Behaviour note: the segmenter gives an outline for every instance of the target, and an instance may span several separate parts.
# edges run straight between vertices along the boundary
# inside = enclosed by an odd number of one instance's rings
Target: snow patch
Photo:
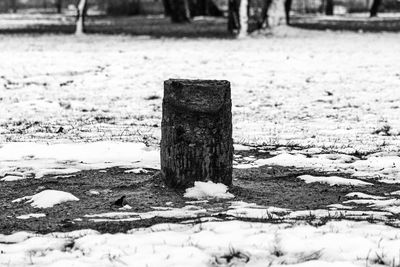
[[[339,204],[331,204],[326,206],[331,209],[340,209],[338,210],[342,209],[344,210],[347,209],[354,209],[352,208],[354,207],[345,205]]]
[[[105,142],[83,143],[44,144],[24,142],[18,143],[6,143],[0,146],[0,177],[6,181],[12,178],[7,178],[7,174],[13,171],[19,171],[24,178],[31,177],[40,178],[46,175],[63,175],[91,169],[101,169],[115,167],[135,168],[139,167],[154,168],[159,168],[159,151],[147,147],[141,143]]]
[[[249,151],[255,148],[252,148],[254,147],[242,145],[240,144],[234,144],[234,150],[237,151]]]
[[[202,182],[196,181],[193,187],[186,189],[186,191],[184,195],[185,198],[191,198],[200,200],[203,199],[208,199],[212,198],[221,199],[229,199],[234,198],[234,195],[228,192],[227,193],[228,188],[227,186],[221,183],[214,183],[210,181],[206,182]]]
[[[22,219],[24,220],[32,218],[37,218],[46,217],[46,214],[40,213],[31,213],[33,214],[28,214],[22,215],[15,217],[18,219]]]
[[[124,207],[119,208],[119,210],[130,210],[133,208],[131,206],[127,204],[127,205],[122,206]]]
[[[351,203],[363,205],[368,205],[369,209],[370,208],[378,209],[390,212],[394,214],[396,214],[400,213],[400,200],[398,199],[351,199],[353,200],[349,200],[342,202],[345,203]]]
[[[85,215],[85,217],[90,219],[90,220],[95,222],[118,221],[134,221],[139,220],[150,219],[155,217],[170,218],[195,218],[207,212],[204,208],[191,205],[189,205],[182,208],[162,207],[155,207],[153,211],[141,213],[133,212],[112,212],[106,213]]]
[[[374,185],[371,183],[366,182],[356,179],[349,179],[341,177],[335,176],[318,176],[306,175],[298,176],[298,178],[308,183],[323,183],[327,184],[331,186],[336,185],[348,185],[359,186]]]
[[[346,194],[346,197],[356,198],[363,199],[386,199],[386,197],[381,196],[377,196],[364,193],[360,192],[354,192]]]
[[[237,218],[245,218],[268,219],[277,219],[282,217],[291,211],[288,209],[281,208],[269,206],[269,207],[265,206],[261,206],[254,203],[248,203],[240,201],[235,201],[237,202],[232,202],[232,204],[229,208],[226,214]]]
[[[27,196],[13,200],[12,202],[15,203],[27,200],[26,203],[30,203],[32,207],[39,208],[50,208],[54,206],[55,205],[70,201],[79,201],[79,199],[74,196],[70,193],[56,190],[45,190],[32,196]]]
[[[8,182],[22,180],[26,178],[22,176],[9,175],[6,175],[4,178],[0,179],[0,181]]]
[[[126,173],[142,174],[144,174],[148,173],[148,171],[142,168],[134,168],[136,169],[131,169],[123,171]]]
[[[127,233],[107,234],[100,234],[94,231],[85,231],[66,233],[54,233],[46,235],[34,235],[22,232],[9,236],[0,235],[0,265],[13,266],[26,266],[32,263],[42,266],[102,266],[105,259],[113,259],[109,265],[133,263],[137,266],[225,266],[226,256],[237,252],[228,266],[244,266],[247,260],[246,266],[258,267],[267,266],[315,267],[320,266],[374,266],[378,260],[383,261],[385,266],[394,266],[398,259],[398,249],[400,242],[399,229],[382,224],[342,220],[328,222],[321,226],[312,226],[306,223],[287,224],[259,223],[236,221],[221,221],[203,222],[199,224],[160,224],[145,228],[133,229]],[[72,243],[70,239],[74,239],[74,250],[69,250],[65,248]]]

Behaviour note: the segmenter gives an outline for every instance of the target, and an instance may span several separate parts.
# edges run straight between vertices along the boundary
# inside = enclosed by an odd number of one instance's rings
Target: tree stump
[[[174,187],[188,187],[193,185],[195,181],[210,181],[232,185],[232,171],[233,151],[232,128],[231,99],[230,85],[229,81],[197,80],[172,80],[164,81],[164,90],[162,124],[161,151],[161,170],[163,177],[168,185]]]

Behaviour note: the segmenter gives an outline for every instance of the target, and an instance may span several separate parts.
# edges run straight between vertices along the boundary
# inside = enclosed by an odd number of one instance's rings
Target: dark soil
[[[173,202],[172,207],[184,207],[189,199],[183,198],[183,191],[171,189],[165,186],[158,170],[150,170],[145,174],[124,173],[125,169],[111,168],[105,172],[97,171],[84,171],[68,177],[45,177],[41,179],[29,179],[12,182],[0,182],[0,233],[8,234],[17,231],[32,231],[43,233],[91,228],[103,232],[124,232],[135,227],[145,227],[164,222],[180,222],[188,219],[156,218],[126,222],[93,222],[83,216],[87,214],[96,214],[114,211],[119,211],[117,206],[111,204],[124,195],[128,204],[133,207],[132,212],[144,212],[153,210],[152,207],[158,206],[165,207],[167,202]],[[234,170],[233,185],[230,190],[235,196],[235,201],[241,201],[296,210],[326,208],[330,204],[340,203],[346,199],[345,195],[350,192],[360,191],[371,194],[380,195],[400,189],[400,185],[392,184],[377,183],[373,186],[360,187],[348,186],[333,186],[317,183],[307,184],[295,177],[306,174],[317,175],[339,175],[347,177],[343,174],[333,173],[323,173],[307,170],[275,166],[264,166],[259,168]],[[70,192],[81,200],[76,202],[68,202],[46,209],[37,209],[23,202],[17,203],[12,203],[13,199],[35,194],[45,189],[52,189]],[[203,214],[209,217],[212,212],[216,217],[225,218],[225,215],[215,215],[220,211],[224,211],[230,205],[230,201],[222,200],[195,204],[209,210],[210,214]],[[24,220],[17,219],[16,216],[30,213],[45,213],[47,217]],[[260,157],[269,157],[269,153],[260,153],[252,151]],[[90,194],[89,190],[97,190],[100,194],[96,195]],[[252,153],[247,151],[237,153],[248,156]],[[359,211],[367,208],[359,205]],[[83,221],[75,221],[79,217]]]

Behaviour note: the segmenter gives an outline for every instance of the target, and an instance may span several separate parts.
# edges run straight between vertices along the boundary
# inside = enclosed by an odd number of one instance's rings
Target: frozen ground
[[[34,233],[18,232],[13,235],[0,235],[0,265],[75,266],[123,265],[146,266],[273,266],[277,265],[310,266],[399,266],[400,162],[400,119],[397,113],[400,106],[400,69],[398,45],[400,36],[388,33],[366,34],[331,32],[315,32],[281,29],[272,37],[256,37],[244,40],[204,39],[151,39],[144,37],[112,36],[31,36],[27,35],[3,36],[0,45],[0,182],[4,225],[45,224],[57,215],[70,217],[68,222],[57,222],[57,229],[66,231],[65,225],[114,224],[113,229],[121,223],[150,220],[180,219],[178,224],[157,224],[149,228],[136,228],[126,233],[109,234],[88,230],[40,235]],[[101,177],[111,177],[113,192],[127,182],[133,189],[152,180],[159,166],[157,147],[160,135],[162,83],[167,78],[187,78],[226,79],[232,82],[234,143],[254,146],[236,145],[234,180],[235,186],[225,193],[225,188],[202,184],[187,192],[187,199],[169,192],[170,200],[161,193],[167,190],[156,184],[154,191],[159,201],[145,203],[146,207],[136,207],[134,199],[120,210],[102,205],[117,195],[98,189]],[[210,200],[213,194],[225,196],[218,200]],[[262,195],[263,186],[270,191]],[[83,188],[74,190],[73,183]],[[139,194],[137,199],[148,197]]]
[[[288,37],[260,38],[245,40],[191,39],[152,39],[117,36],[110,37],[96,36],[77,38],[70,36],[3,36],[0,45],[1,74],[0,137],[2,141],[60,141],[64,139],[79,141],[109,140],[158,142],[160,134],[161,102],[163,81],[169,78],[191,78],[226,79],[232,82],[234,133],[235,142],[256,144],[300,146],[350,152],[398,151],[400,124],[397,114],[400,96],[397,92],[400,79],[399,51],[389,48],[398,45],[400,35],[387,33],[375,34],[362,34],[331,32],[286,31]]]
[[[20,266],[28,264],[32,266],[246,266],[279,266],[314,267],[325,266],[329,267],[382,266],[398,266],[400,260],[398,252],[399,242],[399,231],[392,227],[364,222],[352,222],[348,221],[330,222],[323,226],[318,227],[302,224],[290,225],[284,224],[254,223],[235,221],[228,222],[209,222],[195,225],[185,224],[161,224],[145,229],[134,229],[125,234],[100,234],[96,231],[84,230],[67,233],[54,233],[46,235],[38,235],[22,232],[9,236],[0,236],[0,264],[7,266]]]

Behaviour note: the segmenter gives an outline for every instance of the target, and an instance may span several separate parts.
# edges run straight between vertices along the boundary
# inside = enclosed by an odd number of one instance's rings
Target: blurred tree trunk
[[[285,12],[286,24],[289,25],[290,25],[290,13],[292,4],[292,0],[285,0],[284,6],[285,8]]]
[[[329,16],[332,16],[334,13],[334,0],[326,0],[325,9],[325,14]]]
[[[272,0],[264,0],[263,3],[261,11],[261,19],[258,23],[257,27],[258,29],[262,29],[267,27],[269,26],[268,21],[268,15],[270,7],[272,3]]]
[[[17,0],[11,0],[11,9],[13,13],[17,13]]]
[[[190,22],[191,18],[190,8],[188,0],[163,0],[165,11],[167,14],[168,12],[171,17],[171,21],[174,23],[181,23]]]
[[[170,1],[168,0],[162,0],[164,8],[164,15],[166,16],[170,16],[171,14],[171,10]]]
[[[79,2],[77,8],[77,13],[76,29],[75,33],[76,35],[80,35],[84,34],[85,30],[85,21],[87,6],[87,0],[79,0]]]
[[[371,6],[370,11],[370,17],[376,17],[378,13],[380,5],[381,5],[382,1],[383,0],[374,0]]]
[[[228,5],[228,30],[229,32],[234,34],[238,34],[240,30],[240,17],[239,13],[240,5],[241,0],[229,0]]]
[[[62,10],[62,0],[56,0],[56,5],[57,13],[60,14],[61,14]]]
[[[239,13],[240,23],[239,21],[240,28],[238,37],[241,38],[242,38],[248,35],[248,28],[249,16],[248,18],[249,10],[249,1],[247,0],[241,0],[240,3]]]

